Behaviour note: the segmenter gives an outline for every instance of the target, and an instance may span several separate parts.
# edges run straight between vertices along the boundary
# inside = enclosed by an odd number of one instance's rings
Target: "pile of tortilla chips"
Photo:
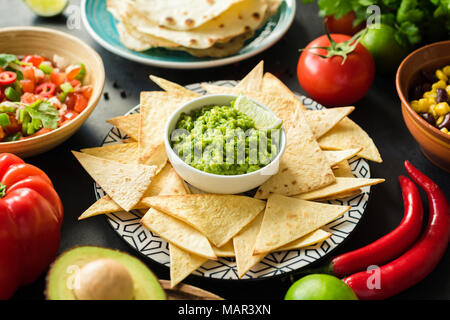
[[[131,50],[142,51],[155,47],[162,47],[174,50],[181,50],[198,57],[224,57],[235,53],[241,49],[247,39],[251,38],[256,30],[264,25],[265,21],[277,12],[281,0],[193,0],[189,1],[181,0],[107,0],[107,8],[118,22],[117,27],[122,43]]]
[[[356,156],[378,162],[382,161],[377,149],[370,137],[357,125],[347,117],[354,110],[353,106],[313,111],[306,110],[294,94],[275,77],[268,73],[264,74],[262,61],[235,87],[224,87],[202,84],[209,93],[242,93],[269,107],[283,120],[287,138],[286,150],[281,160],[279,171],[257,189],[254,197],[240,195],[196,194],[178,175],[168,161],[163,141],[164,127],[168,118],[178,107],[199,95],[179,85],[157,77],[150,78],[166,91],[141,92],[141,113],[114,118],[108,121],[130,136],[124,143],[82,150],[73,153],[86,170],[107,194],[84,212],[79,219],[120,211],[139,210],[143,213],[141,224],[168,242],[170,250],[171,283],[173,287],[210,259],[222,257],[235,257],[239,277],[243,276],[269,253],[302,248],[325,240],[332,235],[320,228],[346,213],[351,207],[324,203],[320,201],[344,198],[360,193],[362,188],[380,183],[385,179],[362,179],[353,176],[348,160]]]

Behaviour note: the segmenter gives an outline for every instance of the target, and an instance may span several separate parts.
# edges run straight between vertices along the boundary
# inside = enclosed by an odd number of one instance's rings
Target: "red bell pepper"
[[[0,155],[0,298],[5,299],[10,297],[20,284],[27,284],[32,282],[45,271],[56,255],[59,247],[60,239],[60,231],[63,215],[63,207],[60,199],[47,175],[37,167],[25,163],[15,155],[5,153]]]

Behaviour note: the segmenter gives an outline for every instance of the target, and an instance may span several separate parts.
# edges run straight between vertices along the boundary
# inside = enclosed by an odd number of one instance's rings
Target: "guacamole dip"
[[[279,140],[274,138],[281,130],[269,131],[256,130],[254,121],[246,115],[233,107],[234,101],[228,106],[207,106],[188,114],[182,113],[171,136],[172,145],[173,149],[183,161],[200,170],[210,173],[222,175],[238,175],[253,172],[269,164],[278,152],[278,146],[271,141]]]

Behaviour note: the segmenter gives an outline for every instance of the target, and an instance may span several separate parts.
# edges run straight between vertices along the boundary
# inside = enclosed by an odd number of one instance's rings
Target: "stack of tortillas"
[[[150,78],[166,91],[141,92],[141,113],[114,118],[108,121],[130,137],[123,143],[82,150],[74,153],[83,166],[108,195],[101,198],[82,214],[79,219],[83,219],[97,215],[139,209],[143,214],[142,225],[169,243],[170,252],[171,282],[173,287],[210,259],[214,260],[223,257],[235,257],[238,277],[242,277],[269,253],[303,248],[323,241],[333,235],[321,228],[346,213],[352,207],[328,204],[322,201],[347,198],[361,193],[361,188],[377,184],[385,180],[357,178],[353,175],[348,159],[359,157],[378,162],[382,161],[379,153],[371,138],[355,123],[347,117],[355,107],[344,107],[312,111],[306,110],[296,96],[279,79],[268,73],[264,74],[262,61],[235,87],[224,87],[204,83],[203,87],[210,93],[243,94],[269,107],[282,120],[287,137],[286,150],[281,160],[279,171],[257,189],[253,197],[238,195],[194,194],[199,192],[184,182],[169,163],[163,141],[164,128],[169,117],[178,107],[200,95],[177,84],[157,77]]]
[[[199,57],[222,57],[230,55],[240,50],[247,39],[251,37],[257,29],[263,26],[266,20],[276,13],[282,0],[167,0],[107,0],[107,7],[117,21],[117,27],[122,43],[131,50],[142,51],[155,47],[163,47],[175,50],[182,50]]]

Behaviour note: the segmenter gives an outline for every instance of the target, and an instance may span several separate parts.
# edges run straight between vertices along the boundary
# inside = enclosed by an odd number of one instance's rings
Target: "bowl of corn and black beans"
[[[406,126],[419,145],[425,156],[436,165],[445,170],[450,172],[450,41],[444,41],[428,45],[413,52],[404,60],[397,71],[396,84],[398,94],[402,104],[402,113]]]

